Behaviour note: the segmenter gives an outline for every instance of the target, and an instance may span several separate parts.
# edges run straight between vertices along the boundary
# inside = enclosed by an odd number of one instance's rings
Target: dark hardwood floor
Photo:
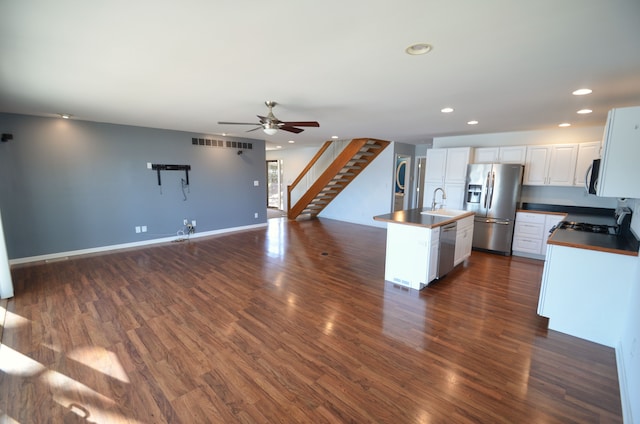
[[[467,264],[421,292],[411,291],[383,282],[386,230],[323,219],[295,222],[271,218],[267,228],[213,237],[13,268],[16,296],[7,302],[0,354],[0,422],[34,423],[117,422],[150,423],[337,423],[571,423],[622,422],[614,350],[546,329],[546,320],[535,315],[542,268],[540,261],[474,252]]]

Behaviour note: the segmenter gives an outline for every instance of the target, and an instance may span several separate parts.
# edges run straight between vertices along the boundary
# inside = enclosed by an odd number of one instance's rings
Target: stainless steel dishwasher
[[[444,276],[453,269],[454,265],[455,246],[457,227],[457,222],[453,222],[453,223],[442,226],[440,230],[439,251],[438,266],[437,277],[438,279]]]

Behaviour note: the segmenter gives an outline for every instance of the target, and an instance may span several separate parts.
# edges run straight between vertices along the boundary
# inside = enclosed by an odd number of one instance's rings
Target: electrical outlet
[[[147,226],[145,225],[143,226],[141,226],[141,231],[144,232],[142,233],[147,232]]]
[[[258,214],[256,211],[254,214],[254,218],[258,218]]]
[[[259,186],[259,181],[258,180],[254,180],[254,186]]]
[[[196,225],[196,220],[192,220],[191,223],[194,228]]]
[[[188,220],[186,219],[183,220],[183,225],[186,225],[184,226],[188,225]]]
[[[140,226],[136,226],[135,228],[135,232],[138,233],[142,232],[141,231],[141,227]]]

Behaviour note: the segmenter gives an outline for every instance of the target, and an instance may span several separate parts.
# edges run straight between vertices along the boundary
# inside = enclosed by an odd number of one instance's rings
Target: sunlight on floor
[[[87,422],[100,423],[112,423],[116,422],[139,423],[117,411],[118,404],[115,400],[99,392],[85,384],[53,369],[49,369],[43,364],[3,343],[0,343],[0,372],[19,380],[35,378],[34,382],[44,384],[47,388],[52,400],[64,408],[68,412],[76,415]],[[119,381],[130,385],[130,381],[116,354],[104,348],[92,346],[78,348],[66,353],[50,345],[42,345],[48,349],[56,351],[70,359],[89,368],[102,375]],[[8,331],[30,325],[30,320],[9,311],[0,304],[5,319],[2,328],[5,339]],[[0,423],[17,424],[22,424],[11,416],[11,411],[0,410]],[[96,381],[86,382],[95,385]],[[7,390],[7,385],[1,389]],[[9,396],[7,392],[2,396]]]

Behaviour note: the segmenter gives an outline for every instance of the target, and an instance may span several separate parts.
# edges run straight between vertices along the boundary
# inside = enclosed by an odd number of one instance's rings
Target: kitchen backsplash
[[[616,198],[599,197],[586,193],[585,189],[580,187],[561,187],[539,186],[522,186],[521,201],[525,203],[557,204],[562,205],[607,208],[614,209],[618,206],[618,202]]]

